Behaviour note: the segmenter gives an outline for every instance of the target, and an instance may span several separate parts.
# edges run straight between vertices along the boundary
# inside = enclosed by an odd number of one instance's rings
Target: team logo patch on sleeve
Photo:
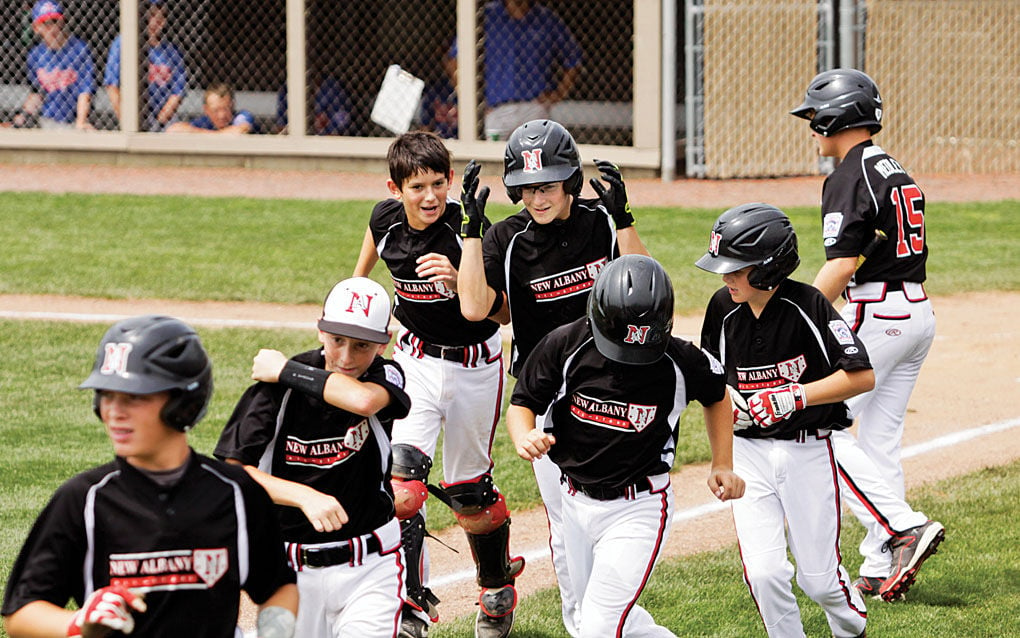
[[[854,345],[854,340],[853,333],[847,324],[842,320],[832,320],[827,325],[839,344],[844,345]]]
[[[383,367],[386,379],[391,385],[403,389],[405,384],[403,374],[395,366],[386,364]]]
[[[709,365],[711,370],[714,374],[721,375],[725,374],[725,369],[723,365],[710,353],[706,350],[702,349],[702,352],[709,361]]]
[[[824,215],[823,222],[823,242],[826,247],[835,244],[841,229],[844,216],[842,212],[832,212]]]

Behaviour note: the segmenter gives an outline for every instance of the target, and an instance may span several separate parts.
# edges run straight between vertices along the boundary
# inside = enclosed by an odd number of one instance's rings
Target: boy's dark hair
[[[451,160],[450,153],[439,136],[432,132],[420,131],[412,131],[399,136],[390,146],[387,153],[387,159],[390,177],[398,188],[402,187],[405,180],[420,172],[431,170],[447,176],[451,169]]]

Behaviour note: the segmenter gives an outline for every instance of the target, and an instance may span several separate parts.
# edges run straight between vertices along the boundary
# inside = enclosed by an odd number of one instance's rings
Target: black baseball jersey
[[[735,304],[725,286],[715,293],[708,304],[701,335],[701,345],[722,362],[727,372],[727,383],[747,398],[761,390],[796,383],[805,384],[827,377],[838,369],[852,371],[872,368],[864,345],[821,292],[809,285],[787,279],[780,284],[759,317],[755,317],[747,303]],[[852,422],[846,404],[840,402],[807,407],[767,430],[754,427],[735,431],[735,437],[793,439],[801,432],[822,429],[846,429]]]
[[[273,505],[265,491],[242,469],[192,452],[185,471],[178,483],[164,488],[121,458],[73,477],[59,488],[36,521],[18,557],[7,584],[2,612],[5,616],[36,600],[47,601],[62,608],[72,598],[80,606],[91,592],[108,585],[120,585],[144,592],[148,611],[134,615],[136,625],[134,635],[152,637],[229,638],[235,635],[241,588],[258,604],[263,603],[283,585],[295,582],[294,572],[288,567]]]
[[[869,140],[852,148],[834,171],[824,182],[822,200],[823,239],[827,259],[858,256],[874,237],[876,229],[884,231],[887,237],[854,275],[854,283],[881,282],[924,282],[926,278],[926,262],[928,250],[925,234],[925,199],[923,193],[899,163]]]
[[[401,201],[387,198],[374,206],[369,224],[378,254],[388,267],[393,282],[395,297],[394,314],[401,324],[427,343],[446,346],[465,346],[484,342],[499,330],[498,324],[490,319],[472,323],[463,317],[456,293],[442,282],[431,282],[416,274],[417,258],[429,253],[437,253],[447,256],[455,268],[459,268],[463,241],[459,233],[462,216],[459,201],[447,199],[443,216],[423,230],[410,228]]]
[[[499,293],[505,292],[509,301],[514,338],[510,373],[517,376],[524,362],[541,338],[555,328],[585,316],[588,294],[599,271],[612,259],[619,255],[615,226],[608,212],[598,199],[581,199],[574,197],[569,218],[544,225],[536,224],[526,209],[493,225],[483,238],[483,252],[487,284]]]
[[[390,485],[392,420],[407,416],[410,400],[404,391],[404,376],[399,364],[378,356],[358,381],[377,383],[391,394],[391,403],[375,415],[364,417],[331,405],[322,400],[275,383],[256,383],[243,394],[222,433],[214,453],[218,458],[235,459],[283,479],[301,483],[336,498],[347,512],[350,521],[335,532],[317,532],[298,507],[279,506],[284,541],[300,543],[316,543],[340,541],[368,533],[392,519],[395,514],[392,489]],[[319,368],[325,368],[323,351],[319,349],[294,356],[295,361]]]
[[[663,357],[651,365],[626,365],[607,359],[596,348],[587,318],[583,317],[553,331],[541,341],[525,362],[510,402],[542,415],[551,404],[552,433],[557,441],[549,450],[549,456],[568,477],[580,483],[605,488],[618,488],[652,475],[668,472],[673,466],[680,415],[692,399],[709,406],[722,399],[725,392],[725,374],[720,363],[690,343],[678,338],[672,338]]]

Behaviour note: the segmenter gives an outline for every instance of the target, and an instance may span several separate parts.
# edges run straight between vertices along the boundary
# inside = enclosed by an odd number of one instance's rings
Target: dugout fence
[[[545,0],[540,3],[565,23],[584,55],[575,84],[551,112],[577,136],[584,158],[610,157],[636,175],[673,174],[712,178],[806,175],[824,171],[803,122],[787,115],[816,71],[840,65],[859,66],[877,79],[887,104],[887,126],[878,139],[914,172],[987,172],[1020,170],[1017,133],[1020,48],[1011,37],[1020,25],[1020,3],[1007,0]],[[394,132],[372,117],[386,71],[395,64],[422,84],[409,127],[431,126],[447,138],[457,160],[470,157],[498,164],[504,143],[488,139],[484,123],[487,104],[485,0],[247,0],[66,0],[60,3],[68,31],[88,47],[95,81],[88,132],[11,127],[34,87],[27,59],[42,40],[32,24],[34,1],[0,0],[0,160],[241,165],[378,170]],[[252,112],[262,134],[212,139],[156,132],[146,86],[175,72],[183,68],[185,89],[175,115],[186,122],[203,114],[203,90],[220,82],[233,88],[237,108]],[[153,3],[164,13],[162,56],[153,64],[148,32]],[[107,88],[115,58],[120,94],[116,106]],[[110,58],[118,35],[122,54]],[[68,78],[51,76],[44,81],[60,84]],[[451,58],[452,42],[464,43]],[[675,34],[676,53],[668,55]],[[565,71],[554,63],[551,74]]]

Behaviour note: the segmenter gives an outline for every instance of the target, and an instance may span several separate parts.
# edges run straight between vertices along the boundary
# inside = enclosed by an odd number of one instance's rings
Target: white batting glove
[[[750,413],[755,422],[762,428],[769,428],[786,419],[795,411],[804,409],[807,405],[804,387],[800,384],[793,383],[782,387],[762,390],[753,395],[747,402]]]
[[[87,598],[82,606],[73,616],[68,628],[67,636],[89,638],[106,636],[114,629],[126,634],[133,633],[135,623],[132,615],[133,611],[144,612],[147,608],[142,596],[134,594],[127,588],[115,585],[104,587],[95,591]]]

